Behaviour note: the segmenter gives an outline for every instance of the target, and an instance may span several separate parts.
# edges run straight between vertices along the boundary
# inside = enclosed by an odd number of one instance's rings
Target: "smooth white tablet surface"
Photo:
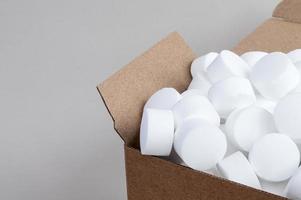
[[[208,93],[208,97],[221,117],[227,117],[234,109],[248,106],[254,103],[255,103],[256,99],[252,86],[249,80],[244,78],[238,77],[231,77],[218,82],[214,84],[213,85],[210,89]]]
[[[289,181],[275,182],[271,182],[260,179],[261,186],[263,191],[265,191],[276,195],[285,197],[284,191],[286,186],[288,182]]]
[[[261,51],[251,51],[247,52],[241,55],[241,57],[249,66],[250,71],[254,65],[262,58],[268,54],[268,53]]]
[[[301,168],[298,169],[298,170],[290,180],[287,186],[286,186],[284,194],[290,199],[301,199]]]
[[[191,67],[191,73],[192,77],[197,77],[195,76],[200,75],[202,76],[207,71],[207,67],[211,64],[218,55],[219,54],[215,52],[211,52],[203,56],[197,58],[192,62]]]
[[[292,138],[296,143],[301,143],[301,93],[296,93],[294,94],[290,94],[280,100],[277,105],[274,111],[274,116],[275,124],[279,132],[286,134]]]
[[[298,85],[291,93],[300,93],[301,91],[301,79]],[[299,73],[299,74],[301,78],[301,61],[297,61],[299,62],[294,63]]]
[[[211,84],[205,76],[201,75],[197,75],[195,76],[194,76],[188,88],[189,89],[199,89],[197,90],[201,91],[202,95],[208,96],[208,92],[211,86]]]
[[[173,88],[162,88],[156,92],[149,98],[144,107],[144,109],[148,108],[161,109],[171,109],[174,105],[174,104],[180,100],[182,96]]]
[[[203,91],[198,89],[189,89],[185,91],[181,94],[182,97],[197,95],[204,96],[203,93]]]
[[[188,118],[179,127],[176,131],[175,136],[174,143],[174,147],[177,153],[188,166],[196,170],[200,170],[201,171],[210,169],[214,167],[219,161],[223,159],[227,149],[227,143],[226,138],[223,132],[217,127],[200,118]]]
[[[190,95],[184,97],[174,105],[173,110],[172,108],[174,115],[176,128],[177,127],[187,118],[190,117],[198,117],[203,119],[216,126],[220,126],[220,118],[213,106],[207,98],[207,97],[202,96],[198,95]]]
[[[250,79],[253,84],[260,94],[266,98],[273,100],[276,100],[283,97],[296,88],[299,83],[300,76],[295,66],[286,54],[279,52],[275,52],[265,56],[261,59],[254,65],[250,74]]]
[[[255,105],[257,106],[265,109],[271,113],[274,113],[274,110],[277,104],[277,103],[278,102],[267,99],[260,95],[256,95],[256,101]]]
[[[276,133],[272,133],[264,136],[255,143],[251,149],[249,153],[249,160],[254,169],[256,174],[261,178],[267,181],[275,182],[279,182],[284,181],[291,177],[295,173],[298,168],[300,161],[300,153],[296,145],[288,136],[281,134]]]
[[[275,132],[276,130],[274,123],[273,115],[269,112],[261,107],[255,106],[252,106],[240,109],[231,113],[226,122],[226,132],[231,143],[237,146],[241,150],[248,152],[255,142],[260,138],[265,135],[269,133]]]
[[[298,49],[291,51],[288,53],[287,54],[289,58],[290,58],[293,63],[295,63],[301,61],[301,49]]]
[[[231,77],[235,76],[242,77],[247,77],[248,73],[248,64],[241,58],[236,54],[232,52],[227,50],[223,50],[212,63],[208,66],[207,71],[207,75],[210,82],[214,83],[221,80]]]
[[[255,188],[259,189],[261,188],[260,183],[252,167],[246,157],[240,152],[237,152],[227,157],[221,161],[217,164],[217,167],[220,173],[223,177],[232,181],[236,182]]]
[[[153,109],[147,108],[149,109],[145,109],[143,114],[142,119],[140,130],[140,143],[141,153],[145,155],[149,155],[166,156],[170,155],[172,147],[174,136],[174,120],[172,111],[166,110]]]

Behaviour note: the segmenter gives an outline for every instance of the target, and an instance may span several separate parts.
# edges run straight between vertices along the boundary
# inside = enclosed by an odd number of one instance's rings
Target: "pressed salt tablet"
[[[268,53],[261,51],[249,51],[251,52],[247,52],[241,55],[241,58],[249,65],[249,69],[250,69],[262,58],[267,55],[268,55]]]
[[[287,136],[283,134],[273,133],[264,136],[256,142],[251,149],[249,153],[249,160],[255,171],[258,176],[263,179],[267,181],[276,182],[280,182],[286,180],[292,176],[298,168],[300,161],[300,153],[295,143]]]
[[[289,58],[290,58],[293,63],[295,63],[301,61],[301,49],[298,49],[291,51],[288,53],[287,54]]]
[[[301,91],[301,80],[298,85],[291,93],[300,93]],[[299,74],[301,78],[301,61],[294,63],[299,73]]]
[[[201,91],[202,95],[208,96],[207,95],[209,90],[211,86],[211,84],[207,79],[205,76],[201,75],[196,75],[192,80],[188,88],[189,89],[199,89],[197,90]]]
[[[257,106],[265,109],[271,113],[274,113],[274,110],[277,104],[277,103],[278,102],[267,99],[260,95],[256,95],[256,101],[255,105]]]
[[[226,130],[227,134],[232,143],[238,147],[241,150],[248,152],[254,143],[261,137],[269,133],[276,131],[272,114],[266,110],[262,108],[255,106],[251,106],[239,110],[238,112],[232,112],[229,117],[226,123]]]
[[[145,109],[143,114],[142,119],[140,130],[140,143],[141,153],[145,155],[168,156],[171,152],[174,136],[174,120],[172,111],[167,110],[151,109]]]
[[[195,77],[199,75],[204,75],[205,71],[206,73],[207,68],[214,60],[218,55],[219,54],[215,52],[211,52],[203,56],[197,58],[192,62],[191,67],[191,71],[192,77]]]
[[[239,77],[231,77],[216,83],[211,87],[208,93],[208,97],[221,117],[227,117],[234,109],[248,106],[252,104],[256,101],[256,98],[251,84],[248,79],[243,78]]]
[[[218,114],[215,110],[213,106],[206,97],[198,95],[189,95],[184,97],[174,105],[173,110],[176,126],[176,127],[187,118],[190,117],[198,117],[203,119],[216,126],[220,126],[220,118]]]
[[[204,120],[200,118],[187,118],[179,127],[176,131],[175,136],[174,143],[174,147],[177,153],[188,166],[196,170],[208,170],[214,167],[224,156],[226,152],[227,148],[227,144],[226,137],[220,129]]]
[[[280,100],[277,105],[274,111],[274,116],[275,124],[279,132],[286,134],[292,138],[296,143],[301,143],[301,93],[296,93],[294,94],[290,94]]]
[[[250,74],[250,79],[253,84],[262,96],[269,99],[276,100],[283,97],[296,88],[299,82],[300,76],[295,66],[292,62],[287,55],[279,52],[275,52],[266,56],[261,59],[254,65]]]
[[[198,89],[189,89],[185,91],[180,95],[183,97],[197,95],[204,96],[203,93],[203,91]]]
[[[175,103],[181,99],[181,95],[173,88],[162,88],[156,92],[149,98],[144,107],[144,109],[148,108],[161,109],[171,109],[174,105]]]
[[[210,82],[214,83],[221,80],[231,77],[235,76],[242,77],[246,77],[248,73],[248,66],[246,62],[236,54],[232,52],[227,50],[223,50],[212,63],[208,66],[207,71],[207,75],[210,81]]]
[[[298,170],[290,180],[288,184],[285,189],[285,193],[284,191],[285,196],[289,198],[290,199],[301,199],[301,189],[300,191],[301,183],[301,168],[298,169]]]
[[[259,189],[261,188],[260,183],[252,167],[246,157],[240,152],[237,152],[227,157],[223,160],[221,161],[217,164],[217,168],[224,178],[228,179],[232,181],[236,182],[255,188]]]

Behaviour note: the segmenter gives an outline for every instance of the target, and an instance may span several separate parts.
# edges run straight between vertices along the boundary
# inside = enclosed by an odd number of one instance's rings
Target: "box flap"
[[[99,92],[114,122],[114,127],[117,132],[125,142],[127,144],[131,146],[137,146],[139,139],[139,131],[141,118],[143,107],[148,98],[156,91],[164,87],[172,87],[181,92],[185,90],[191,80],[190,71],[190,65],[195,56],[194,52],[190,49],[183,39],[178,33],[174,32],[137,58],[106,80],[101,84],[97,86]]]
[[[283,0],[275,9],[273,15],[273,17],[281,18],[285,20],[286,21],[297,23],[301,23],[301,0]]]

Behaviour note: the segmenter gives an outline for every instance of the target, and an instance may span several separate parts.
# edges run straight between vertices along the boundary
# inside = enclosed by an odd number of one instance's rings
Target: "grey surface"
[[[200,54],[207,52],[230,48],[259,24],[270,16],[274,6],[280,1],[270,0],[232,0],[158,1],[144,1],[140,0],[130,1],[95,0],[77,1],[55,0],[50,1],[27,0],[29,1],[0,0],[0,200],[67,200],[126,199],[126,190],[123,157],[122,142],[113,130],[111,120],[97,93],[95,86],[136,56],[175,29],[180,32],[195,51]]]

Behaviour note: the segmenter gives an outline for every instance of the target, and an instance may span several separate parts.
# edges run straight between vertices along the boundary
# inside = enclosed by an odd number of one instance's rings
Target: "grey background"
[[[111,120],[95,89],[96,85],[170,32],[176,30],[181,33],[188,43],[198,54],[230,48],[262,22],[270,16],[278,0],[205,0],[185,1],[165,0],[146,1],[140,0],[118,1],[88,0],[84,1],[72,0],[26,0],[28,1],[0,0],[0,200],[67,200],[126,199],[126,191],[122,143],[118,136],[114,133]]]

